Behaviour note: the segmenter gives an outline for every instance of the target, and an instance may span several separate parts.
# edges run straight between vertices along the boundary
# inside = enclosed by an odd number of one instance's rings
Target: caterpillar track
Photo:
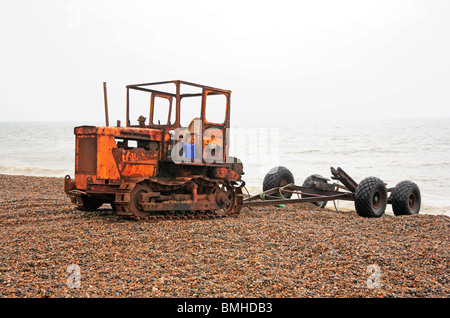
[[[240,186],[235,182],[224,180],[215,180],[204,177],[196,177],[187,181],[181,180],[174,182],[173,179],[166,182],[159,180],[158,181],[149,179],[137,182],[126,182],[121,184],[115,195],[114,206],[117,214],[142,221],[154,221],[180,219],[210,219],[234,216],[238,215],[242,208],[243,197],[241,189],[244,185],[243,181]]]

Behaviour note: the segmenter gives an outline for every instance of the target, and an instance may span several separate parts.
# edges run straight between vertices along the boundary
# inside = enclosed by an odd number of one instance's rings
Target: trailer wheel
[[[283,166],[278,166],[271,169],[265,176],[263,183],[263,191],[269,190],[273,188],[285,186],[289,184],[294,184],[294,179],[293,175],[290,170]],[[290,198],[292,195],[292,193],[286,193],[282,195],[286,198]],[[281,197],[281,193],[274,193],[273,196]]]
[[[305,179],[303,186],[304,187],[312,188],[313,182],[313,177],[316,177],[318,182],[327,183],[321,175],[315,174],[316,175],[312,175]],[[310,202],[313,204],[321,208],[324,208],[327,204],[328,201],[317,201],[315,202]],[[301,197],[304,198],[310,197],[311,196],[301,194]]]
[[[384,214],[387,203],[387,190],[385,185],[383,181],[378,178],[374,177],[369,177],[362,180],[359,184],[355,192],[355,209],[359,216],[368,217],[379,217]]]
[[[392,195],[392,208],[395,215],[409,215],[418,214],[420,209],[421,201],[421,195],[419,187],[413,182],[408,180],[405,180],[398,183],[393,190]]]

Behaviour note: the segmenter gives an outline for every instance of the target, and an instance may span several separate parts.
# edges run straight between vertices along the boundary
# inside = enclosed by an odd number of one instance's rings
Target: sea
[[[290,123],[282,122],[261,122],[257,124],[238,124],[229,128],[229,155],[237,157],[243,162],[245,174],[243,176],[249,194],[257,194],[261,192],[264,177],[271,168],[277,166],[284,166],[292,172],[296,184],[301,185],[306,178],[313,174],[320,174],[332,182],[330,168],[342,167],[357,183],[369,176],[378,177],[391,187],[404,180],[411,180],[419,186],[422,198],[420,214],[442,214],[450,216],[450,118],[443,119],[385,119],[307,120]],[[5,122],[0,122],[0,174],[59,177],[74,175],[75,140],[74,127],[81,125],[105,125],[99,122]],[[328,202],[327,207],[340,210],[353,209],[353,202],[345,201]],[[392,213],[390,204],[385,213]]]

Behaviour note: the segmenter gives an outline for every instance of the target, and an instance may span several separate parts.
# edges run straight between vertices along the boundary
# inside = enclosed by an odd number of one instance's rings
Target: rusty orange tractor
[[[105,96],[106,126],[81,126],[73,128],[76,136],[75,153],[75,179],[65,176],[65,191],[79,210],[91,211],[108,202],[117,213],[143,220],[152,220],[168,218],[212,218],[239,214],[242,207],[243,165],[237,158],[227,156],[228,151],[230,119],[230,91],[178,80],[170,81],[132,85],[127,85],[126,122],[123,128],[118,120],[116,127],[109,126],[107,107],[106,87],[104,82]],[[184,119],[191,115],[189,122]]]

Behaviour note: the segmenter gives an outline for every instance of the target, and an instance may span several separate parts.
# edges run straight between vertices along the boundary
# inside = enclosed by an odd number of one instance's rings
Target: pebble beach
[[[450,218],[444,215],[421,214],[412,216],[396,216],[388,213],[377,219],[361,218],[353,211],[336,211],[331,201],[324,210],[308,203],[273,207],[244,208],[238,217],[207,220],[172,220],[157,222],[141,222],[116,216],[106,204],[96,212],[78,212],[63,191],[64,178],[0,175],[0,297],[10,298],[41,297],[63,298],[162,297],[181,298],[302,298],[397,297],[446,298],[450,296],[450,250],[449,246]]]

